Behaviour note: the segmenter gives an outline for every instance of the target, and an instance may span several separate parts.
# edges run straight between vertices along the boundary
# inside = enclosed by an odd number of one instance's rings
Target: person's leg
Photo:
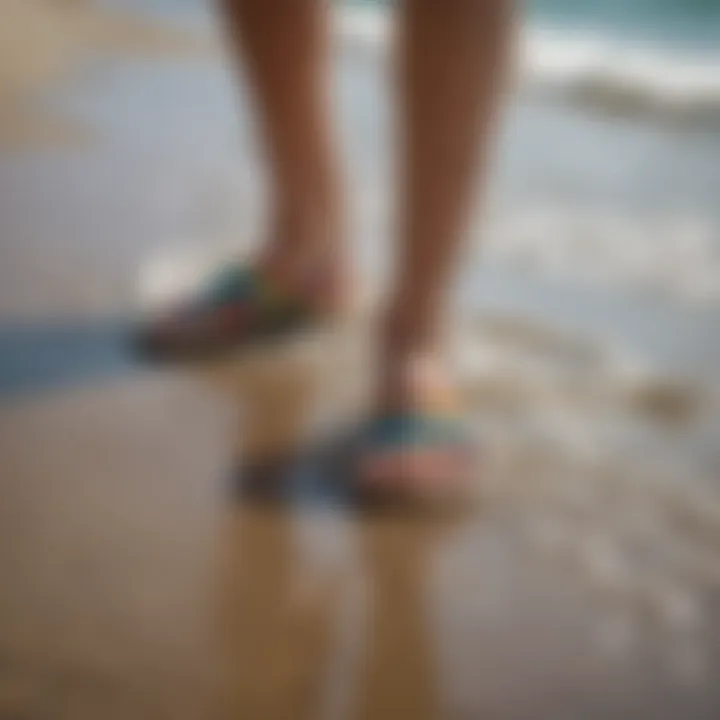
[[[330,45],[329,0],[222,0],[235,47],[242,58],[256,104],[258,123],[270,170],[271,226],[263,261],[291,282],[313,280],[319,266],[332,275],[341,253],[340,237],[343,233],[342,200],[330,115],[329,59]]]
[[[152,356],[169,359],[229,349],[279,331],[295,329],[325,313],[333,313],[344,300],[345,289],[343,204],[330,120],[329,63],[330,41],[330,0],[221,0],[234,50],[242,59],[254,97],[260,133],[270,172],[270,224],[258,258],[241,264],[232,263],[222,268],[197,290],[142,326],[138,335],[138,348]]]
[[[402,181],[400,209],[400,240],[394,289],[389,306],[381,358],[380,414],[392,414],[423,405],[423,394],[443,393],[450,383],[442,366],[439,336],[446,297],[448,293],[473,193],[475,171],[483,166],[493,127],[493,118],[503,80],[511,26],[510,0],[404,0],[400,42]],[[405,462],[404,473],[413,472],[404,453],[376,458],[375,469],[382,475],[388,468],[395,477],[398,462]],[[426,470],[432,464],[422,461]]]

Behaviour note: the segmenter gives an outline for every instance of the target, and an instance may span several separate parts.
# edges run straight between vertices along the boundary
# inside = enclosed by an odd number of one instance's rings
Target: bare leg
[[[395,300],[392,309],[394,331],[403,341],[420,349],[434,345],[446,292],[458,251],[473,187],[473,175],[487,147],[499,88],[503,80],[509,23],[508,1],[502,0],[455,0],[448,2],[433,0],[406,0],[401,40],[401,75],[404,106],[402,124],[404,138],[403,179],[403,200],[401,204],[401,242]]]
[[[293,282],[315,284],[317,271],[333,274],[341,251],[338,242],[343,230],[341,191],[330,122],[329,73],[329,8],[327,0],[223,0],[236,47],[242,49],[247,75],[254,92],[263,139],[271,172],[272,224],[265,260],[274,270]]]
[[[449,395],[452,388],[440,361],[439,337],[446,295],[449,290],[473,191],[473,177],[479,165],[483,167],[497,102],[504,77],[511,24],[510,0],[404,0],[401,31],[400,64],[402,103],[401,133],[403,145],[400,215],[400,243],[394,290],[388,313],[381,357],[380,413],[415,410],[432,395]],[[414,472],[404,452],[369,459],[376,480],[387,473],[394,478]]]
[[[138,339],[139,350],[157,357],[171,358],[230,349],[288,324],[297,326],[304,320],[335,311],[344,303],[345,285],[342,202],[330,123],[328,62],[329,58],[329,0],[221,0],[236,51],[243,54],[247,76],[255,96],[259,125],[270,171],[270,228],[259,258],[245,267],[227,266],[211,277],[208,283],[139,330]]]
[[[390,307],[388,349],[391,357],[412,352],[434,352],[437,345],[444,303],[457,257],[473,188],[473,177],[478,164],[483,165],[498,95],[505,73],[504,63],[508,44],[509,4],[504,0],[454,0],[447,2],[432,0],[406,0],[401,40],[401,72],[403,99],[403,181],[400,224],[400,244],[394,298]]]

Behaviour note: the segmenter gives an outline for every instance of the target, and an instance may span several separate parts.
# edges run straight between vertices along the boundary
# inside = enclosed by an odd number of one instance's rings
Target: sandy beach
[[[263,171],[246,92],[218,44],[218,29],[207,9],[190,4],[187,16],[159,1],[146,16],[134,4],[6,0],[0,30],[0,718],[366,718],[371,719],[716,718],[720,712],[720,560],[720,317],[717,302],[717,134],[580,111],[577,106],[519,94],[510,100],[488,200],[473,229],[458,291],[451,347],[484,458],[477,482],[479,505],[457,518],[367,517],[343,497],[328,458],[296,452],[359,417],[367,387],[368,315],[288,345],[208,366],[164,371],[140,365],[126,350],[127,326],[139,309],[193,282],[220,257],[253,249],[264,223]],[[352,247],[370,287],[380,285],[388,262],[388,105],[382,34],[341,14],[337,24],[337,105],[357,220]],[[259,506],[237,497],[237,481],[262,469],[290,491],[279,505]]]
[[[82,128],[66,118],[50,115],[37,106],[38,95],[59,82],[69,79],[91,66],[98,55],[121,55],[139,57],[196,54],[214,47],[208,38],[179,28],[163,25],[131,12],[112,11],[87,0],[3,0],[3,23],[0,29],[0,142],[4,150],[40,143],[82,142],[83,136]]]

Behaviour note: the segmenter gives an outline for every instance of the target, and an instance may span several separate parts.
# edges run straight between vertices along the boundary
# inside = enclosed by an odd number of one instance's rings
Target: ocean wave
[[[559,29],[528,24],[521,33],[519,52],[519,84],[523,92],[563,98],[601,111],[624,115],[639,115],[679,122],[720,123],[720,53],[693,51],[683,48],[644,44],[631,40],[615,38],[605,32]],[[390,26],[388,9],[376,6],[342,7],[337,16],[337,34],[345,43],[378,51],[387,46]]]
[[[720,55],[646,45],[614,39],[601,34],[560,31],[534,27],[524,31],[521,47],[521,81],[530,89],[555,92],[577,101],[609,111],[625,114],[643,113],[679,120],[720,120]]]

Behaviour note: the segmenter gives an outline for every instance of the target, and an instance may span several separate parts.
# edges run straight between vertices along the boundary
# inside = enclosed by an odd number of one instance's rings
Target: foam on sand
[[[720,247],[716,220],[706,211],[669,211],[659,208],[653,211],[632,212],[610,207],[588,208],[574,206],[559,202],[526,202],[521,206],[496,207],[488,214],[481,238],[484,261],[504,266],[525,268],[555,277],[570,277],[577,280],[639,288],[699,306],[716,306],[720,298]]]
[[[621,608],[631,625],[651,619],[701,655],[696,632],[705,625],[705,600],[720,584],[717,550],[720,539],[720,504],[717,497],[717,473],[720,463],[713,437],[720,426],[720,405],[717,388],[701,387],[669,377],[624,352],[520,319],[486,316],[461,333],[457,351],[487,458],[483,484],[487,507],[513,525],[530,553],[578,573],[610,606]],[[622,649],[633,631],[625,626],[620,636],[607,651]],[[703,671],[701,667],[685,668],[692,679]]]

